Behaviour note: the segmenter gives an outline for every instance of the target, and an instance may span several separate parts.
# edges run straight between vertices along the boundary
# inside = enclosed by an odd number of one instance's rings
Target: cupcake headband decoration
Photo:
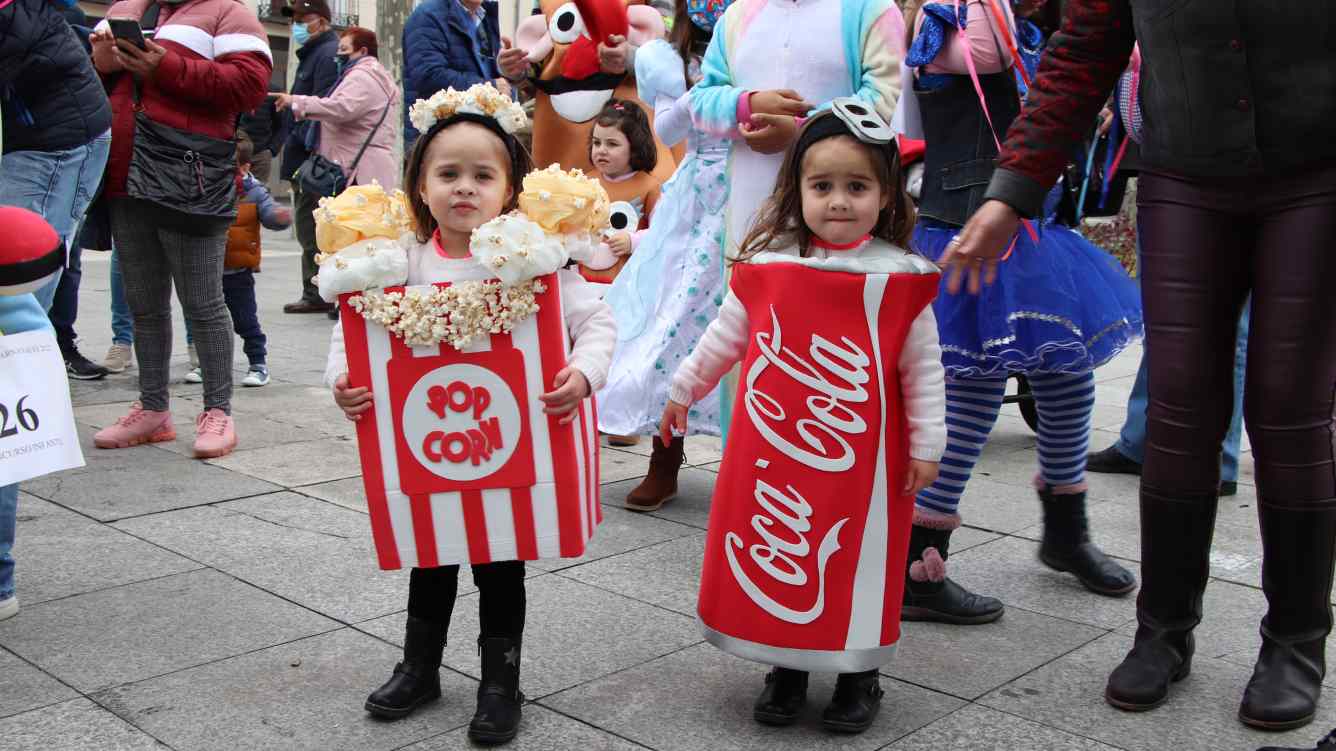
[[[410,107],[409,118],[415,129],[425,134],[434,126],[459,115],[473,115],[493,119],[506,134],[514,135],[528,128],[528,118],[522,106],[489,84],[476,84],[462,92],[451,88],[437,92],[427,99],[419,99]]]

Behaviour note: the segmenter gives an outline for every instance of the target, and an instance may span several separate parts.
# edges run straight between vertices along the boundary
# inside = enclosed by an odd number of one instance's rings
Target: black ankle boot
[[[981,624],[995,621],[1003,615],[1004,607],[999,599],[973,594],[947,577],[936,580],[915,581],[909,572],[914,563],[923,560],[926,549],[935,549],[944,563],[949,555],[950,530],[913,525],[911,529],[901,618],[905,621],[929,621],[964,625]]]
[[[519,689],[521,645],[519,640],[501,637],[479,638],[482,661],[482,679],[478,690],[477,709],[470,723],[468,736],[472,741],[484,744],[504,743],[514,738],[517,733],[521,717],[521,706],[525,698]]]
[[[838,676],[836,687],[830,704],[823,710],[822,724],[827,730],[845,733],[861,733],[871,725],[879,712],[883,691],[879,683],[878,670],[857,673],[843,673]]]
[[[404,718],[422,704],[440,698],[439,668],[446,637],[446,625],[410,616],[407,621],[403,661],[397,664],[391,678],[369,696],[364,705],[366,711],[379,718],[391,720]]]
[[[1209,558],[1217,500],[1214,494],[1196,500],[1170,500],[1147,490],[1143,483],[1140,502],[1141,520],[1142,581],[1137,601],[1138,627],[1133,648],[1109,676],[1105,696],[1108,704],[1127,711],[1146,711],[1166,702],[1170,684],[1189,675],[1194,645],[1192,631],[1200,621],[1202,598],[1209,574]]]
[[[1123,596],[1136,588],[1136,578],[1131,572],[1105,554],[1090,540],[1086,510],[1086,493],[1055,495],[1050,487],[1046,487],[1038,492],[1043,508],[1044,528],[1039,558],[1049,568],[1074,574],[1086,588],[1101,595],[1112,596]]]
[[[768,725],[781,726],[789,725],[796,721],[806,701],[808,678],[808,672],[779,667],[775,667],[765,678],[766,686],[754,705],[753,717],[757,722]]]
[[[1252,678],[1245,690],[1238,718],[1247,725],[1270,730],[1288,730],[1306,725],[1314,717],[1325,674],[1325,642],[1332,625],[1330,599],[1334,559],[1336,555],[1336,509],[1277,507],[1263,500],[1259,505],[1263,547],[1263,589],[1270,605],[1261,627],[1263,642]]]

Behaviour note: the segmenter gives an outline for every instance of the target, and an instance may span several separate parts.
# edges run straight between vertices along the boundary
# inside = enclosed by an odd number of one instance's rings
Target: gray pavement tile
[[[1095,391],[1095,401],[1092,417],[1092,427],[1119,430],[1124,423],[1126,416],[1126,403],[1130,385],[1100,383],[1096,382]]]
[[[976,546],[998,539],[1002,536],[989,531],[963,525],[952,533],[950,544],[950,553],[954,555]]]
[[[941,719],[886,747],[886,751],[1014,751],[1021,748],[1027,751],[1119,751],[1116,747],[1051,728],[1025,719],[977,705],[969,705]]]
[[[241,398],[254,390],[237,387],[234,400],[233,418],[240,446],[247,450],[277,446],[299,440],[324,439],[338,436],[325,432],[311,429],[295,430],[293,424],[272,418],[273,414],[259,409],[251,410],[240,409]],[[193,444],[195,437],[195,419],[202,406],[196,399],[177,401],[172,415],[177,434],[176,441],[155,444],[156,448],[165,449],[187,457],[193,456]],[[99,428],[113,424],[126,412],[123,404],[98,404],[78,407],[75,412],[77,422]]]
[[[1203,600],[1203,620],[1194,631],[1197,653],[1244,667],[1251,671],[1261,645],[1260,623],[1268,608],[1264,593],[1259,589],[1219,580],[1211,580],[1207,586]],[[1131,621],[1116,629],[1121,633],[1131,636],[1135,634],[1137,622]],[[1336,688],[1336,673],[1328,673],[1324,685]],[[1328,636],[1328,642],[1336,645],[1336,636]]]
[[[6,751],[142,751],[164,749],[156,740],[86,698],[79,698],[0,720],[0,738]]]
[[[0,649],[0,718],[25,712],[34,709],[78,697],[78,692],[63,684],[53,677],[34,667],[5,649]],[[0,740],[5,735],[0,730]]]
[[[363,477],[359,476],[312,485],[301,486],[293,489],[296,493],[317,498],[364,514],[368,513]]]
[[[111,710],[175,748],[196,751],[250,749],[318,750],[349,749],[394,749],[466,724],[475,704],[476,683],[448,671],[441,672],[443,698],[424,707],[407,718],[394,722],[376,721],[362,709],[367,695],[389,677],[398,658],[394,649],[354,630],[344,629],[102,692],[94,697]]]
[[[22,602],[27,606],[54,599],[201,568],[199,564],[30,495],[21,493],[18,510],[18,525],[14,553],[18,561],[17,573]]]
[[[696,615],[701,566],[703,560],[705,535],[700,533],[563,570],[561,575],[692,617]]]
[[[136,518],[118,524],[119,528],[200,561],[261,588],[340,621],[351,622],[374,618],[403,609],[407,595],[407,576],[401,572],[388,572],[378,569],[367,516],[321,501],[283,492],[212,506]]]
[[[1251,670],[1199,654],[1193,660],[1191,676],[1173,686],[1167,705],[1149,713],[1129,713],[1114,709],[1102,698],[1108,674],[1121,660],[1131,645],[1130,637],[1111,633],[981,698],[980,703],[1046,725],[1099,740],[1132,751],[1251,749],[1266,745],[1303,746],[1336,723],[1336,706],[1319,706],[1317,717],[1309,728],[1285,733],[1264,733],[1246,728],[1236,718],[1238,703]]]
[[[751,717],[753,703],[763,686],[764,666],[732,657],[704,643],[544,699],[543,704],[629,739],[656,749],[725,751],[735,749],[778,751],[785,749],[876,749],[963,706],[961,700],[883,677],[882,684],[886,692],[881,712],[871,729],[858,736],[841,736],[822,731],[819,722],[820,712],[830,697],[835,678],[833,674],[813,674],[809,691],[809,703],[798,723],[785,729],[759,725]]]
[[[555,571],[576,566],[674,539],[700,533],[697,528],[661,519],[651,515],[628,511],[618,507],[605,505],[602,509],[603,519],[589,543],[583,556],[573,559],[544,559],[532,561],[530,565],[543,570]]]
[[[1039,522],[1041,515],[1041,507],[1034,490],[1028,484],[1020,485],[998,482],[979,470],[969,481],[959,506],[959,512],[965,524],[999,533],[1010,534]]]
[[[50,475],[24,483],[24,491],[102,521],[107,521],[145,514],[239,498],[279,490],[277,486],[151,446],[139,446],[125,449],[103,450],[92,448],[92,429],[80,426],[79,430],[87,463],[86,467]]]
[[[1105,629],[1116,628],[1135,616],[1135,591],[1121,598],[1104,597],[1086,590],[1072,575],[1051,570],[1038,561],[1037,554],[1038,544],[1024,539],[1008,537],[969,549],[958,556],[952,554],[948,568],[949,575],[964,587],[978,593],[997,597],[1009,606],[1013,605],[1031,611]],[[1136,574],[1140,568],[1134,562],[1121,561]]]
[[[1018,607],[1009,607],[1004,616],[994,623],[974,626],[961,626],[916,622],[903,622],[900,644],[894,660],[882,669],[883,673],[913,684],[972,700],[1104,634],[1105,630],[1029,612]]]
[[[559,576],[534,577],[526,582],[527,606],[522,664],[522,689],[530,699],[536,699],[645,662],[702,641],[700,630],[694,619],[679,615]],[[477,592],[458,599],[451,623],[452,637],[444,655],[443,665],[480,679],[480,661],[476,641],[479,629]]]
[[[684,445],[686,462],[686,466],[702,466],[721,462],[723,455],[722,441],[719,437],[703,435],[693,435],[685,438]],[[652,454],[652,439],[648,436],[642,436],[640,441],[637,445],[630,447],[618,447],[619,450],[638,454],[648,457]]]
[[[288,443],[268,448],[247,449],[242,442],[241,449],[221,458],[206,460],[209,464],[287,487],[309,485],[361,475],[360,459],[355,441],[348,437]]]
[[[683,468],[678,474],[678,491],[675,498],[650,515],[701,529],[707,529],[710,505],[717,474],[702,468]],[[603,485],[601,500],[605,505],[619,507],[623,506],[627,495],[640,483],[640,476],[632,480]]]
[[[509,751],[633,751],[645,748],[536,704],[528,704],[523,707],[519,735],[504,747]],[[406,747],[401,751],[451,751],[472,747],[467,737],[467,728],[460,728]]]
[[[639,454],[603,446],[600,450],[600,484],[605,485],[626,480],[643,478],[648,470],[648,458]]]
[[[220,573],[201,570],[25,607],[20,617],[0,623],[0,644],[81,691],[87,692],[177,670],[332,629],[338,624]]]

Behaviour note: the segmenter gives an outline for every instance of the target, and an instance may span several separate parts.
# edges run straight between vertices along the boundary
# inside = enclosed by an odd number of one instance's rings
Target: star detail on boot
[[[518,667],[518,662],[520,655],[518,647],[512,647],[511,649],[504,653],[505,660],[507,665]]]

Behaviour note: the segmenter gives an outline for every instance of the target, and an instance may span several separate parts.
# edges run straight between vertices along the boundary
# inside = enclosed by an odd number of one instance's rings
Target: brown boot
[[[624,504],[625,509],[640,512],[655,512],[676,495],[678,471],[685,462],[683,437],[675,437],[667,447],[657,435],[653,440],[653,449],[648,473],[639,485],[629,493]]]

